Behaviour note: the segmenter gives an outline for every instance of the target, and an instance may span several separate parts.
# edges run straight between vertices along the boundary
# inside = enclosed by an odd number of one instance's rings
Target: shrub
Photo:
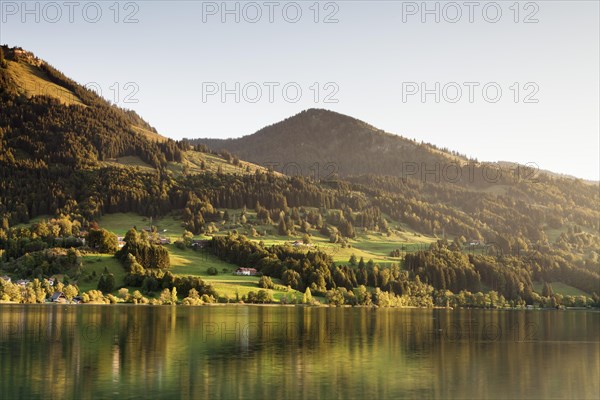
[[[101,253],[107,253],[111,254],[116,252],[118,249],[118,243],[117,236],[110,232],[104,229],[91,229],[88,234],[87,241],[88,246],[95,249]]]
[[[271,303],[273,302],[273,298],[270,292],[269,292],[265,290],[259,290],[258,293],[252,291],[248,292],[247,296],[245,298],[245,302],[250,303],[258,303],[262,304],[267,303]]]
[[[207,303],[215,303],[216,301],[216,299],[211,295],[203,294],[201,297],[202,302]]]
[[[260,288],[267,289],[272,289],[274,288],[274,284],[269,276],[262,276],[259,280],[258,285]]]
[[[101,291],[107,293],[111,293],[114,289],[115,283],[115,279],[113,274],[111,273],[106,274],[106,273],[100,277],[97,288]]]

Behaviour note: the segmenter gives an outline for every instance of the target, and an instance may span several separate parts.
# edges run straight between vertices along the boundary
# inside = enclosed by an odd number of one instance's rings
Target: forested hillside
[[[35,264],[70,256],[69,262],[57,262],[55,270],[78,276],[82,274],[73,254],[49,254],[47,249],[81,247],[80,239],[90,239],[105,217],[115,213],[134,213],[151,218],[174,218],[184,231],[177,251],[192,250],[193,238],[213,239],[207,249],[227,263],[243,267],[252,264],[259,272],[299,291],[309,289],[334,303],[347,301],[356,304],[375,300],[406,305],[430,305],[439,301],[469,306],[472,293],[493,291],[514,304],[540,302],[534,286],[543,282],[561,282],[590,295],[600,293],[600,227],[599,186],[579,180],[486,165],[446,151],[384,133],[358,120],[323,110],[309,110],[246,138],[224,142],[203,140],[201,144],[163,138],[136,113],[115,107],[29,53],[3,47],[0,56],[0,253],[4,271],[43,279],[50,269]],[[169,271],[169,253],[162,250],[156,228],[153,237],[129,235],[124,249],[117,254],[127,273],[124,282],[151,292],[161,288],[204,288],[200,282],[176,281]],[[248,162],[296,162],[302,169],[325,160],[335,163],[328,176],[288,176]],[[311,247],[316,242],[328,248],[348,250],[363,245],[390,262],[384,266],[368,260],[334,260],[330,255]],[[441,168],[452,164],[464,169],[461,178],[450,179],[421,174],[420,168]],[[23,85],[30,79],[48,82],[64,91],[59,96],[37,91]],[[114,243],[88,247],[86,251],[115,250]],[[372,298],[361,291],[348,295],[361,286],[380,294]],[[304,242],[291,251],[285,240]],[[414,249],[425,238],[431,247]],[[30,220],[44,215],[43,222]],[[418,167],[407,172],[406,165]]]
[[[430,168],[437,163],[447,163],[451,161],[462,163],[469,161],[463,156],[441,152],[436,146],[421,144],[405,138],[387,133],[356,119],[327,110],[317,109],[310,109],[272,125],[266,127],[253,134],[236,139],[200,139],[190,140],[195,144],[204,144],[216,150],[225,149],[245,160],[264,165],[272,165],[276,170],[287,173],[321,177],[346,176],[366,173],[399,175],[403,173],[410,173],[416,166],[417,172],[422,162]]]
[[[97,165],[99,161],[126,155],[135,155],[154,167],[164,166],[169,161],[181,161],[181,151],[173,141],[152,141],[137,132],[135,128],[156,131],[136,114],[113,106],[90,90],[80,86],[46,63],[36,59],[31,55],[3,47],[4,59],[0,75],[0,160],[7,164],[48,167],[49,164],[60,164],[80,168]],[[60,87],[77,98],[80,104],[65,104],[62,97],[39,86],[34,90],[27,90],[18,84],[22,80],[16,79],[19,65],[28,65],[27,73],[34,74],[50,87]]]

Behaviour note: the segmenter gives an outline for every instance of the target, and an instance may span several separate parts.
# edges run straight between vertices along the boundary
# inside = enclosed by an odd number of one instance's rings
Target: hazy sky
[[[195,137],[238,137],[311,107],[326,108],[353,116],[382,129],[458,151],[481,160],[535,163],[542,168],[590,179],[600,180],[599,70],[599,1],[476,2],[326,1],[203,2],[131,1],[16,2],[1,0],[0,5],[0,42],[30,50],[82,84],[89,84],[101,90],[103,96],[121,106],[134,109],[163,134],[172,138]]]

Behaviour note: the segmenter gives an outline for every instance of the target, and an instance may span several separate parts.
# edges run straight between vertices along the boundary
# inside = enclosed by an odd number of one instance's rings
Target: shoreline
[[[233,306],[237,307],[244,306],[269,307],[284,307],[293,308],[297,307],[306,308],[347,308],[382,309],[410,309],[433,310],[446,310],[450,311],[467,310],[506,311],[600,311],[600,308],[594,307],[575,307],[555,308],[551,307],[541,308],[495,308],[461,307],[457,308],[447,307],[418,307],[414,306],[398,307],[381,307],[374,305],[369,306],[359,305],[353,305],[305,304],[249,303],[208,303],[197,305],[186,305],[182,304],[170,305],[145,304],[125,303],[126,302],[118,303],[90,302],[86,303],[70,303],[66,302],[62,303],[51,302],[39,303],[23,303],[0,301],[0,307],[5,305],[10,306],[16,305],[31,306],[39,306],[43,305],[54,306],[84,306],[88,305],[99,306],[139,306],[162,307],[176,307],[195,308],[207,306],[208,307],[220,307]]]

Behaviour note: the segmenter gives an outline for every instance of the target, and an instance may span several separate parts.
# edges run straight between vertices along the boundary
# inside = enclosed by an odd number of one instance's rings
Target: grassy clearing
[[[256,282],[248,281],[243,282],[241,281],[234,281],[223,278],[224,279],[205,280],[210,283],[211,283],[219,295],[220,296],[233,300],[240,298],[252,291],[256,292],[259,290],[266,290],[270,292],[276,302],[281,302],[281,299],[287,297],[291,292],[297,299],[301,300],[302,293],[292,289],[289,290],[281,285],[277,284],[275,289],[262,289],[258,287],[258,278],[256,278]]]
[[[252,291],[257,291],[261,289],[258,287],[259,277],[253,276],[238,276],[232,274],[238,267],[219,259],[215,256],[201,251],[196,251],[189,249],[180,249],[173,245],[167,246],[171,255],[171,272],[176,275],[180,275],[185,276],[189,275],[196,276],[213,285],[218,294],[233,300],[237,296],[241,297]],[[276,301],[280,301],[282,297],[291,292],[298,296],[302,295],[294,290],[287,291],[287,288],[282,286],[280,280],[274,279],[273,280],[277,287],[273,290],[268,290]],[[214,267],[218,270],[218,275],[209,275],[207,271],[209,267]]]
[[[400,230],[395,231],[390,236],[376,232],[360,232],[355,239],[349,240],[350,247],[342,248],[340,244],[330,243],[329,238],[322,235],[317,230],[310,230],[312,247],[299,247],[308,251],[317,249],[331,255],[336,263],[347,263],[353,254],[359,259],[363,257],[365,261],[372,260],[382,266],[388,266],[393,263],[401,263],[402,259],[388,256],[392,250],[401,249],[407,252],[425,249],[437,239],[413,233],[403,226]],[[237,267],[205,252],[199,252],[189,249],[182,250],[171,244],[166,246],[171,254],[171,272],[177,275],[188,275],[197,276],[212,284],[220,295],[234,299],[236,295],[243,296],[249,292],[258,290],[258,277],[237,276],[232,274]],[[180,221],[171,216],[153,220],[133,213],[104,215],[100,221],[101,226],[119,235],[123,235],[133,226],[140,228],[152,225],[157,226],[162,235],[175,239],[181,236],[184,230]],[[286,237],[277,235],[277,227],[270,225],[239,225],[241,210],[227,209],[231,221],[220,228],[219,235],[225,235],[230,231],[236,230],[240,233],[248,235],[250,240],[263,241],[266,246],[290,244],[295,241],[302,239],[303,233],[299,232],[295,235]],[[275,279],[277,287],[270,292],[277,301],[290,292]],[[257,222],[254,210],[248,210],[246,215],[250,222]],[[219,273],[215,276],[207,274],[208,267],[215,267]],[[249,236],[252,226],[261,236],[253,237]]]
[[[105,161],[104,164],[108,166],[127,167],[138,167],[143,170],[150,171],[156,170],[152,166],[144,162],[140,157],[136,156],[125,156]]]
[[[556,241],[562,233],[566,233],[568,229],[567,227],[561,227],[563,228],[555,229],[551,229],[549,228],[545,230],[546,236],[547,236],[549,241],[552,243],[556,242]]]
[[[102,217],[99,222],[100,226],[118,235],[123,236],[130,229],[135,226],[140,230],[144,227],[156,226],[161,235],[173,238],[177,237],[181,237],[185,229],[182,225],[181,221],[172,216],[168,216],[156,219],[152,219],[133,213],[117,213],[113,214],[107,214]]]
[[[77,283],[81,292],[97,289],[98,282],[100,277],[106,268],[115,275],[115,286],[119,287],[124,285],[124,280],[126,272],[122,265],[114,256],[105,254],[87,254],[83,256],[83,277],[81,277]],[[85,279],[94,272],[96,273],[95,278],[91,279]]]
[[[400,249],[406,252],[411,252],[428,249],[430,244],[436,240],[435,238],[403,232],[396,232],[389,236],[382,233],[368,233],[358,235],[356,239],[351,242],[353,247],[358,249],[378,256],[382,256],[387,259],[393,257],[388,257],[393,250]]]
[[[506,195],[507,192],[510,187],[510,185],[506,185],[496,184],[498,185],[493,185],[482,189],[478,189],[478,191],[494,195]]]
[[[553,243],[559,238],[562,233],[567,233],[568,231],[568,226],[563,226],[563,227],[556,229],[551,228],[547,228],[544,230],[550,242]],[[583,232],[588,233],[593,235],[597,235],[597,233],[593,229],[589,229],[585,227],[580,227]]]
[[[169,139],[159,134],[141,127],[140,127],[133,125],[131,127],[137,132],[142,134],[148,139],[152,141],[164,142],[168,140]]]
[[[43,220],[47,221],[52,219],[56,217],[49,215],[42,215],[31,219],[27,223],[23,223],[17,224],[12,227],[17,228],[28,228],[32,225],[40,222]]]
[[[401,249],[405,252],[411,252],[427,249],[431,243],[435,241],[435,238],[418,235],[408,232],[396,232],[389,236],[375,232],[364,233],[358,234],[356,238],[348,240],[350,247],[342,248],[340,244],[330,243],[329,237],[325,237],[315,230],[310,230],[312,247],[306,249],[318,249],[331,255],[336,263],[346,263],[353,254],[358,258],[362,257],[367,261],[371,259],[382,266],[401,262],[400,258],[390,256],[391,250]],[[300,232],[295,235],[285,237],[275,234],[277,227],[269,225],[257,225],[253,227],[262,236],[254,237],[247,236],[252,240],[263,241],[266,246],[290,244],[295,241],[300,240],[304,234]],[[240,233],[249,234],[251,228],[239,227],[234,228]],[[237,210],[227,210],[232,219],[235,214],[238,220],[240,216],[233,213]],[[248,217],[253,219],[253,212],[247,212]],[[230,227],[224,229],[224,233],[234,229]],[[264,235],[265,230],[268,234]]]
[[[206,272],[209,267],[214,267],[221,273],[232,273],[237,267],[219,259],[215,256],[205,251],[197,251],[190,249],[180,249],[173,245],[167,245],[171,258],[171,269],[174,274],[189,275],[193,275],[205,277],[210,277]]]
[[[183,153],[183,161],[179,163],[172,162],[168,163],[168,170],[175,174],[182,174],[185,168],[187,173],[194,174],[204,173],[209,171],[215,173],[219,171],[228,174],[244,174],[255,173],[256,169],[267,172],[266,168],[248,162],[242,161],[237,165],[228,162],[222,157],[217,155],[192,151],[188,151]],[[204,168],[201,167],[204,163]]]
[[[38,96],[49,96],[57,99],[66,105],[78,105],[85,106],[75,93],[67,89],[52,82],[48,76],[43,71],[37,67],[27,63],[21,63],[8,60],[8,72],[19,87],[23,89],[24,93],[27,97]]]
[[[578,289],[563,283],[559,282],[550,282],[554,293],[563,295],[564,296],[591,296],[591,295]],[[543,286],[543,282],[533,282],[534,291],[540,294],[542,293]]]
[[[234,165],[218,155],[211,154],[192,151],[187,151],[183,153],[183,158],[182,162],[169,162],[166,169],[175,175],[190,174],[201,174],[207,172],[233,174],[241,175],[248,174],[254,174],[256,170],[260,170],[266,173],[267,169],[263,167],[249,162],[241,161],[238,165]],[[147,171],[153,171],[156,169],[135,156],[125,156],[103,162],[104,166],[129,167],[138,167]],[[167,138],[153,132],[132,125],[133,129],[141,133],[153,141],[163,141]]]

